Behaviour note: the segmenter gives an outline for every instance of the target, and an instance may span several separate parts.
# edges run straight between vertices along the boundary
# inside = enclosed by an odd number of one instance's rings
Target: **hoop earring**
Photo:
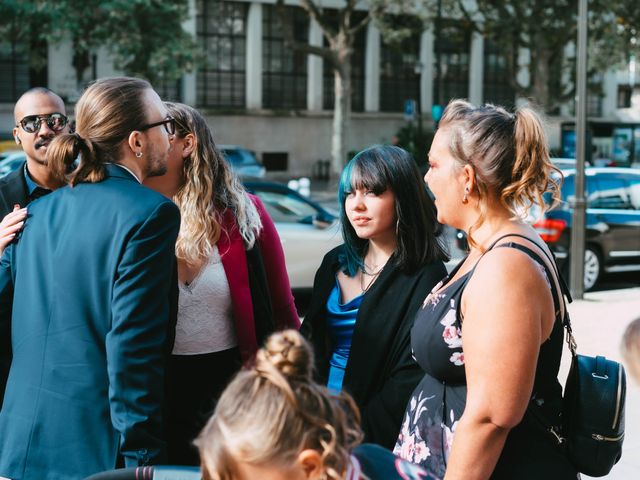
[[[399,236],[399,217],[396,222],[396,228],[395,230],[396,234],[396,238],[400,237]]]
[[[144,154],[140,151],[141,152],[138,152],[134,155],[138,158],[141,158],[143,155]]]

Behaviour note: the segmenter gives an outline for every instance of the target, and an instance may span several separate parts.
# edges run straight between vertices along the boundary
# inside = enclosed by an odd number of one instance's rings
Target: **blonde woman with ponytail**
[[[272,335],[258,352],[254,366],[238,374],[223,393],[212,416],[196,441],[202,460],[203,480],[374,480],[427,479],[423,469],[395,457],[387,450],[375,445],[359,445],[363,435],[360,429],[360,415],[352,398],[345,392],[334,394],[312,380],[313,358],[311,347],[296,330],[286,330]]]
[[[244,362],[251,359],[268,334],[275,330],[300,326],[287,275],[282,247],[273,223],[258,198],[246,192],[218,150],[205,120],[195,109],[183,104],[167,103],[167,108],[176,123],[174,146],[169,158],[166,175],[148,180],[145,184],[172,199],[180,207],[181,224],[176,247],[179,295],[175,339],[168,369],[168,423],[169,459],[172,464],[195,465],[199,463],[197,452],[191,443],[206,421],[224,387]]]
[[[533,205],[544,206],[543,195],[558,188],[552,177],[546,137],[540,117],[530,107],[522,107],[513,114],[491,104],[477,107],[459,99],[448,104],[429,152],[429,170],[424,178],[434,196],[440,222],[467,231],[470,248],[467,256],[427,296],[416,317],[411,334],[412,353],[426,374],[411,397],[394,453],[425,468],[432,479],[577,479],[577,472],[562,453],[553,434],[543,427],[543,423],[559,426],[562,390],[557,378],[562,349],[564,313],[558,274],[548,248],[524,217]]]

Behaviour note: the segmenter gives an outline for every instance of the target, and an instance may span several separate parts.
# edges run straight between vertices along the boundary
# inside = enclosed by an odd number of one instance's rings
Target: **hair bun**
[[[256,358],[256,369],[259,371],[268,371],[275,367],[282,375],[289,379],[299,379],[307,381],[311,380],[313,365],[313,357],[311,348],[306,340],[295,330],[290,329],[272,334],[267,340],[265,346],[258,351]]]

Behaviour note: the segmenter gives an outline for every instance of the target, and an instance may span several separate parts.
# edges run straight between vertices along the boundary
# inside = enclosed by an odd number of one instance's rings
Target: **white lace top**
[[[214,248],[208,261],[189,285],[179,282],[179,306],[175,341],[172,354],[180,355],[191,355],[211,353],[229,349],[238,345],[233,318],[230,291],[228,283],[217,247]]]

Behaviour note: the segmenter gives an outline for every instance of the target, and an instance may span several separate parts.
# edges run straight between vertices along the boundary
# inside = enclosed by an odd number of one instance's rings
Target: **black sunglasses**
[[[176,127],[175,126],[175,120],[172,116],[158,122],[153,123],[145,125],[137,129],[138,131],[142,131],[158,126],[163,125],[166,132],[170,135],[174,135]]]
[[[55,113],[47,115],[29,115],[20,120],[19,124],[26,133],[34,133],[40,130],[42,121],[45,121],[49,129],[55,132],[63,130],[68,123],[68,118],[64,115],[60,113]]]

